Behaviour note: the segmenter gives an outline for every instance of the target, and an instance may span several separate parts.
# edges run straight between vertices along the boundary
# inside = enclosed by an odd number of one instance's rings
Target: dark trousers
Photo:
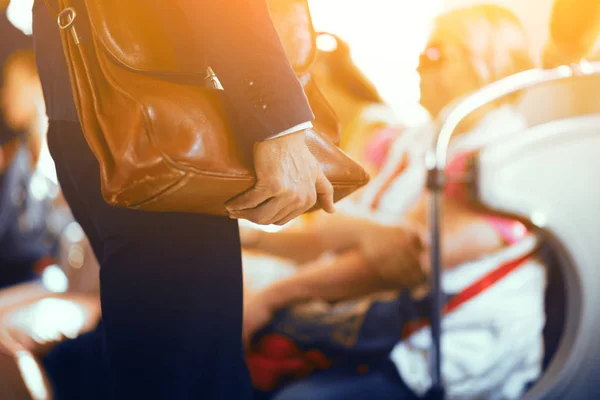
[[[101,195],[99,165],[90,150],[77,123],[51,121],[48,136],[49,147],[55,162],[61,187],[75,217],[84,229],[101,264],[100,276],[103,322],[101,339],[102,357],[106,373],[104,384],[111,399],[245,399],[251,398],[251,386],[244,360],[241,339],[242,307],[242,277],[240,247],[237,222],[227,218],[184,213],[152,213],[115,208],[106,204]],[[86,385],[72,398],[99,399],[99,393],[83,393],[94,385]]]

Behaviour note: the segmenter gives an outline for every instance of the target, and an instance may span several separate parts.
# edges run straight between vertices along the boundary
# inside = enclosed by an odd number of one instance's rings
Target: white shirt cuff
[[[293,133],[303,130],[312,128],[313,127],[312,122],[308,121],[309,122],[302,123],[292,127],[284,131],[274,135],[268,137],[264,140],[268,140],[277,138]]]

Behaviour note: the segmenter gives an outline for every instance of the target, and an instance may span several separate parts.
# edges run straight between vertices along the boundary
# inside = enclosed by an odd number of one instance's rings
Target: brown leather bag
[[[222,215],[226,214],[224,203],[251,188],[256,182],[251,166],[244,161],[226,117],[222,91],[207,87],[203,84],[205,67],[203,60],[193,58],[194,53],[178,40],[173,28],[182,16],[176,7],[153,8],[144,0],[59,0],[58,18],[65,55],[69,66],[72,87],[85,138],[100,164],[102,192],[105,199],[110,205],[153,211],[195,212]],[[334,123],[315,120],[314,127],[329,127],[329,135],[307,131],[306,138],[309,147],[322,166],[323,170],[335,189],[335,200],[342,199],[369,181],[366,172],[333,144],[338,134]],[[284,46],[298,73],[305,73],[313,61],[314,31],[306,34],[284,35]],[[311,28],[305,17],[290,18]],[[313,96],[323,115],[323,98]]]

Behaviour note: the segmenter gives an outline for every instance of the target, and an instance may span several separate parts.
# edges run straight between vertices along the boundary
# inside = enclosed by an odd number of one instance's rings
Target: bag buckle
[[[57,21],[59,28],[62,30],[70,29],[75,45],[79,45],[80,41],[74,25],[74,22],[77,15],[75,9],[71,7],[67,7],[58,14]]]

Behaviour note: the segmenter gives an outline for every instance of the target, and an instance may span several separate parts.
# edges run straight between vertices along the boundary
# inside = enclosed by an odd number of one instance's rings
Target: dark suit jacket
[[[187,16],[189,25],[193,37],[180,39],[195,41],[194,45],[215,71],[225,90],[225,94],[232,108],[236,126],[245,145],[249,145],[314,118],[303,90],[290,65],[271,19],[265,0],[174,0],[171,5],[181,7]],[[77,121],[77,116],[70,88],[67,69],[63,54],[56,22],[46,8],[42,0],[36,0],[34,7],[34,32],[37,61],[50,120]]]

